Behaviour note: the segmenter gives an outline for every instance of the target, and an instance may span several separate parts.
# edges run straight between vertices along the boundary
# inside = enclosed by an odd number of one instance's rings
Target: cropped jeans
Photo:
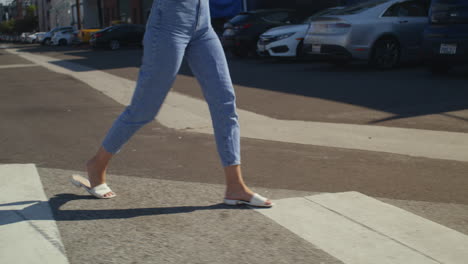
[[[235,94],[225,56],[218,37],[211,26],[209,6],[209,0],[155,0],[146,28],[146,32],[143,40],[144,50],[142,62],[136,86],[131,102],[114,123],[104,140],[102,145],[105,150],[113,154],[119,152],[122,147],[140,128],[154,119],[158,112],[174,81],[185,56],[193,72],[201,86],[210,111],[218,151],[223,167],[240,164],[240,132],[236,110]]]

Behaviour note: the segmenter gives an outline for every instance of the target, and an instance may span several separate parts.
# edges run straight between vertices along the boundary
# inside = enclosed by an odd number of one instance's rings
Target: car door
[[[428,4],[420,0],[412,0],[400,2],[390,7],[384,15],[384,17],[391,18],[393,33],[398,36],[402,49],[402,55],[406,57],[411,58],[418,56],[420,48],[422,44],[423,33],[424,29],[428,23]]]

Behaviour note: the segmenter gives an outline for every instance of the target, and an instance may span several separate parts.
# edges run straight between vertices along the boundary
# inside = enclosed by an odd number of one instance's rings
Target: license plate
[[[457,45],[455,44],[441,44],[440,50],[440,54],[447,54],[452,55],[457,53]]]
[[[312,53],[321,53],[321,45],[319,44],[313,44],[312,47]]]

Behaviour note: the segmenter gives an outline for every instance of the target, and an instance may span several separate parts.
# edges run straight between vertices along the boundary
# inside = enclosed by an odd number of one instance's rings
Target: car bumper
[[[246,47],[255,46],[256,44],[253,39],[252,39],[247,36],[241,36],[235,35],[233,36],[224,36],[220,39],[222,44],[224,48],[230,49],[234,48],[238,48],[242,47],[242,48]]]
[[[299,40],[292,38],[294,39],[287,39],[276,41],[269,43],[265,43],[260,40],[257,44],[257,53],[260,55],[264,56],[285,57],[295,57],[297,54],[297,48],[301,40]]]
[[[348,59],[369,60],[371,50],[370,46],[352,45],[349,40],[351,35],[347,34],[341,34],[339,35],[310,35],[305,39],[303,47],[303,54],[310,56],[318,56],[329,57],[339,59]]]
[[[452,64],[468,64],[468,38],[463,39],[449,38],[432,38],[426,36],[424,40],[423,47],[423,56],[425,61],[445,63]],[[448,45],[452,47],[450,51],[442,49],[443,45],[447,46]]]

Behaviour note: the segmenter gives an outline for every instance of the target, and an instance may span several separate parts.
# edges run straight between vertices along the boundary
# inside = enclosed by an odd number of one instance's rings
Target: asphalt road
[[[0,163],[36,163],[44,188],[64,241],[65,249],[71,263],[86,263],[104,251],[106,258],[95,263],[230,263],[238,258],[236,252],[240,252],[244,263],[342,263],[339,259],[309,244],[271,221],[263,222],[261,217],[251,210],[230,210],[220,205],[209,207],[221,199],[223,179],[212,136],[167,128],[155,121],[142,129],[115,158],[110,169],[110,180],[120,199],[109,204],[115,211],[105,211],[107,205],[77,194],[66,181],[72,172],[83,172],[85,162],[95,151],[112,122],[122,110],[123,106],[78,80],[35,65],[20,66],[31,62],[0,49],[0,140],[1,146]],[[432,76],[421,66],[409,65],[397,70],[386,72],[375,71],[362,64],[336,68],[324,63],[304,61],[241,60],[230,57],[229,62],[238,98],[238,108],[280,119],[373,125],[468,133],[468,76],[462,69],[447,76]],[[356,191],[392,204],[468,235],[468,162],[432,159],[379,152],[354,150],[242,138],[243,165],[247,183],[275,199],[322,193]],[[28,46],[7,46],[35,54],[40,54],[80,64],[132,80],[136,78],[142,50],[126,49],[116,51]],[[196,83],[185,64],[173,90],[197,98],[203,97]],[[118,208],[131,208],[136,204],[146,210],[120,212]],[[227,232],[233,225],[239,233]],[[209,236],[198,237],[200,232]],[[194,202],[201,206],[192,208]]]

